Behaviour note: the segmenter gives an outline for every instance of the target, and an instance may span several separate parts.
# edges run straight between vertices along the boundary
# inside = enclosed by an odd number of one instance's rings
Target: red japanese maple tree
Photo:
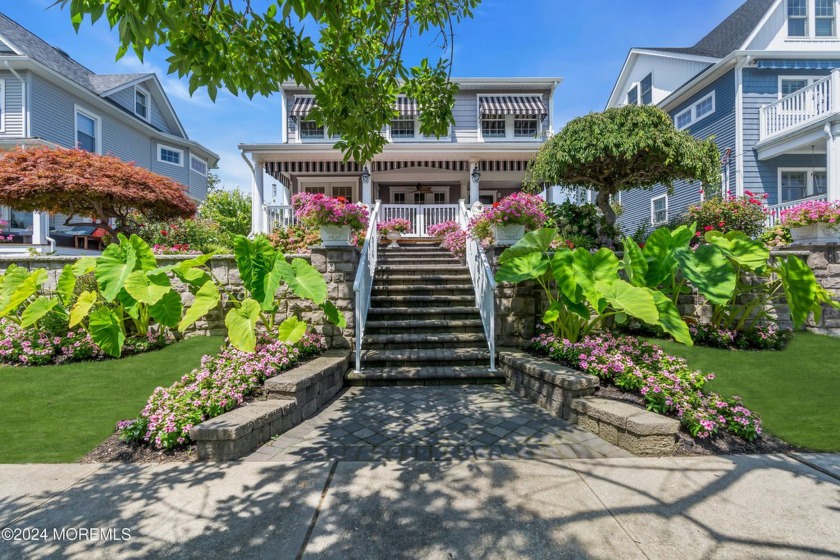
[[[65,225],[81,225],[73,219],[90,218],[97,225],[112,233],[134,230],[139,224],[138,220],[163,221],[175,218],[194,216],[197,207],[179,183],[112,156],[95,154],[79,149],[53,149],[37,147],[8,152],[0,157],[0,204],[22,211],[36,211],[65,214],[67,218]],[[108,221],[114,217],[119,225],[112,227]]]

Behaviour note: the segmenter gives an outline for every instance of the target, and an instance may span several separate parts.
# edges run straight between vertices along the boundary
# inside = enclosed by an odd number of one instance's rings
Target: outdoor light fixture
[[[476,164],[471,174],[471,179],[472,177],[473,182],[478,183],[481,177],[481,174],[479,170],[479,166],[480,165]]]
[[[365,184],[369,183],[371,176],[367,166],[365,166],[361,174],[361,178],[363,183]]]

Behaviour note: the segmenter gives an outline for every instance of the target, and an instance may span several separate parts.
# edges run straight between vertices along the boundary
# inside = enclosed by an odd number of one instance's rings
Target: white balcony
[[[830,75],[775,102],[760,109],[760,143],[779,138],[792,133],[804,131],[815,123],[821,123],[828,118],[840,112],[840,71],[835,70]]]

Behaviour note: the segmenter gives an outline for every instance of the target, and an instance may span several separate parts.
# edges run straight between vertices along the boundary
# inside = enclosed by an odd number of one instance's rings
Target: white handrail
[[[476,298],[476,304],[479,310],[490,354],[490,371],[496,371],[495,364],[495,293],[496,283],[488,260],[479,240],[467,234],[466,241],[466,258],[472,280]],[[466,232],[473,214],[467,209],[464,199],[459,202],[459,223]]]
[[[760,112],[760,136],[762,140],[772,137],[829,114],[838,111],[833,95],[837,78],[836,73],[825,78],[819,80],[768,105],[761,107]]]
[[[353,287],[355,294],[356,307],[355,312],[355,332],[356,372],[361,372],[361,358],[362,344],[371,297],[372,288],[377,264],[379,240],[378,221],[381,201],[377,200],[369,216],[369,224],[365,240],[359,260],[358,268]]]
[[[379,216],[379,221],[384,222],[395,218],[405,219],[412,223],[412,229],[408,232],[403,234],[404,237],[411,237],[428,238],[428,227],[442,222],[458,220],[459,207],[455,204],[383,204]]]
[[[273,233],[275,229],[280,228],[288,227],[296,225],[298,221],[292,205],[266,205],[265,208],[267,216],[267,221],[268,231],[264,233]]]

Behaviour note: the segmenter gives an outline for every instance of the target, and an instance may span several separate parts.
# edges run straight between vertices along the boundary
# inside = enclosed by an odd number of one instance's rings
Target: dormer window
[[[413,139],[416,135],[416,120],[414,116],[410,115],[400,115],[392,120],[390,126],[392,139]]]
[[[319,124],[314,120],[308,119],[310,120],[300,120],[299,125],[300,135],[301,139],[317,139],[321,140],[325,139],[325,127]]]
[[[149,96],[148,92],[138,87],[135,87],[135,114],[145,120],[149,120]]]
[[[542,121],[549,115],[541,96],[533,95],[489,95],[479,97],[479,121],[482,140],[508,140],[523,141],[536,139],[540,134]]]

